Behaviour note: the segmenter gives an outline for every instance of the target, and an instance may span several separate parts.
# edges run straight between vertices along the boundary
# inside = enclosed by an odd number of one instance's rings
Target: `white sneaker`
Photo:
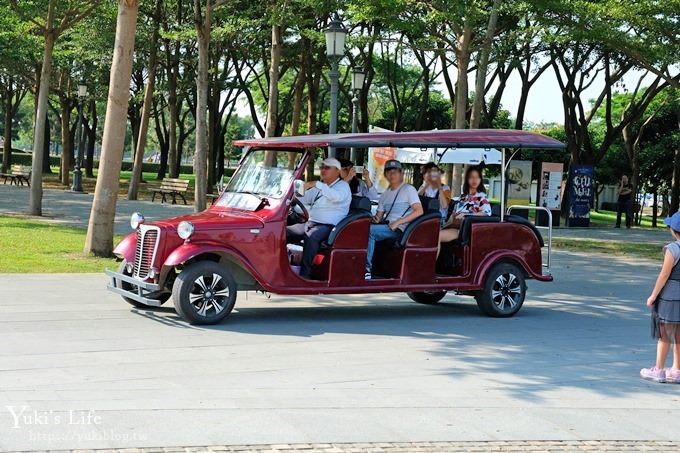
[[[370,271],[366,271],[365,274],[365,280],[370,280],[372,279],[372,275]]]

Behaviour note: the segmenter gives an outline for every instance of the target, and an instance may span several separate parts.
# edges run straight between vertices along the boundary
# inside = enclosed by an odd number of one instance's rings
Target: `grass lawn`
[[[591,213],[591,226],[614,226],[616,222],[617,213],[613,211],[602,211],[597,212],[593,210]],[[645,228],[652,228],[652,218],[651,214],[643,213],[640,227]],[[657,228],[664,229],[663,219],[659,216],[657,219]],[[622,226],[625,226],[625,213],[622,217]]]
[[[62,273],[103,272],[106,267],[116,269],[118,265],[115,259],[98,258],[91,256],[87,256],[82,252],[85,241],[86,231],[82,229],[70,227],[18,217],[0,216],[0,251],[0,273]],[[122,236],[115,236],[114,243],[121,240]]]
[[[160,187],[161,181],[156,179],[158,175],[154,172],[144,172],[142,177],[143,181],[139,186],[138,199],[150,201],[152,196],[150,189]],[[53,175],[44,175],[43,180],[43,187],[51,189],[66,190],[71,188],[62,185],[59,176],[59,167],[52,167]],[[132,171],[121,171],[120,175],[119,198],[126,198],[130,182],[132,175]],[[188,204],[192,204],[195,182],[195,174],[180,174],[179,179],[189,180],[189,185],[185,197]],[[97,171],[95,168],[94,172],[95,178],[88,178],[83,175],[83,190],[88,193],[94,193],[96,181]],[[230,179],[225,176],[225,184]],[[72,184],[72,174],[69,182]],[[159,198],[157,195],[156,199],[158,202]]]
[[[596,240],[564,238],[557,238],[553,237],[552,244],[556,249],[588,253],[604,253],[619,256],[633,256],[642,258],[659,260],[662,256],[661,248],[658,244],[638,243],[632,243],[624,241]]]

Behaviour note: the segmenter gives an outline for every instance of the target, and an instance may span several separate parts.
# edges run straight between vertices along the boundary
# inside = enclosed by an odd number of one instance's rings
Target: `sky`
[[[529,94],[525,112],[525,122],[534,123],[563,123],[564,119],[561,92],[553,68],[548,68],[533,85]],[[510,76],[501,101],[502,108],[510,111],[512,119],[516,116],[521,90],[521,80],[516,71]],[[588,101],[597,97],[604,86],[604,75],[600,74],[598,78],[584,93],[583,98],[586,106]],[[631,90],[635,87],[639,78],[643,75],[643,71],[631,70],[623,78],[623,84]],[[242,97],[237,108],[238,116],[250,116],[250,111],[246,99]],[[474,89],[475,77],[474,71],[468,75],[470,90]],[[443,79],[438,84],[437,88],[446,94]],[[451,73],[452,81],[456,79],[455,68]],[[652,77],[648,75],[644,82],[651,83]],[[263,119],[265,115],[260,112],[259,117]],[[491,91],[495,91],[495,85]]]

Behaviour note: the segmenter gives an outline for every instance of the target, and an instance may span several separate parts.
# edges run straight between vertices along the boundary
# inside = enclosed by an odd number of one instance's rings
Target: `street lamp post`
[[[83,100],[88,95],[87,86],[82,78],[78,85],[78,122],[76,135],[78,143],[78,148],[74,171],[73,174],[73,180],[72,191],[81,193],[83,192],[82,183],[82,175],[81,168],[83,157],[82,122],[83,124]]]
[[[330,76],[331,88],[329,133],[333,134],[337,133],[337,127],[339,80],[339,63],[344,55],[345,40],[347,32],[336,12],[333,19],[325,30],[326,46],[327,56],[331,64]],[[336,157],[336,152],[335,148],[330,148],[329,153],[330,157]]]
[[[365,79],[365,72],[360,68],[353,68],[352,86],[354,95],[352,101],[352,133],[358,133],[358,114],[359,96],[363,87]],[[357,151],[355,147],[352,146],[350,158],[352,162],[357,162]]]

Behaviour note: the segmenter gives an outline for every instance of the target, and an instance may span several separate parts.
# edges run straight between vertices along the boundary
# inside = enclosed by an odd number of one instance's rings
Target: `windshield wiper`
[[[266,200],[266,197],[262,196],[260,193],[251,191],[236,191],[236,193],[248,194],[254,196],[262,201]]]
[[[256,197],[260,202],[260,204],[256,210],[258,210],[265,206],[267,206],[270,204],[267,198],[259,193],[251,191],[236,191],[235,193],[247,194]]]

